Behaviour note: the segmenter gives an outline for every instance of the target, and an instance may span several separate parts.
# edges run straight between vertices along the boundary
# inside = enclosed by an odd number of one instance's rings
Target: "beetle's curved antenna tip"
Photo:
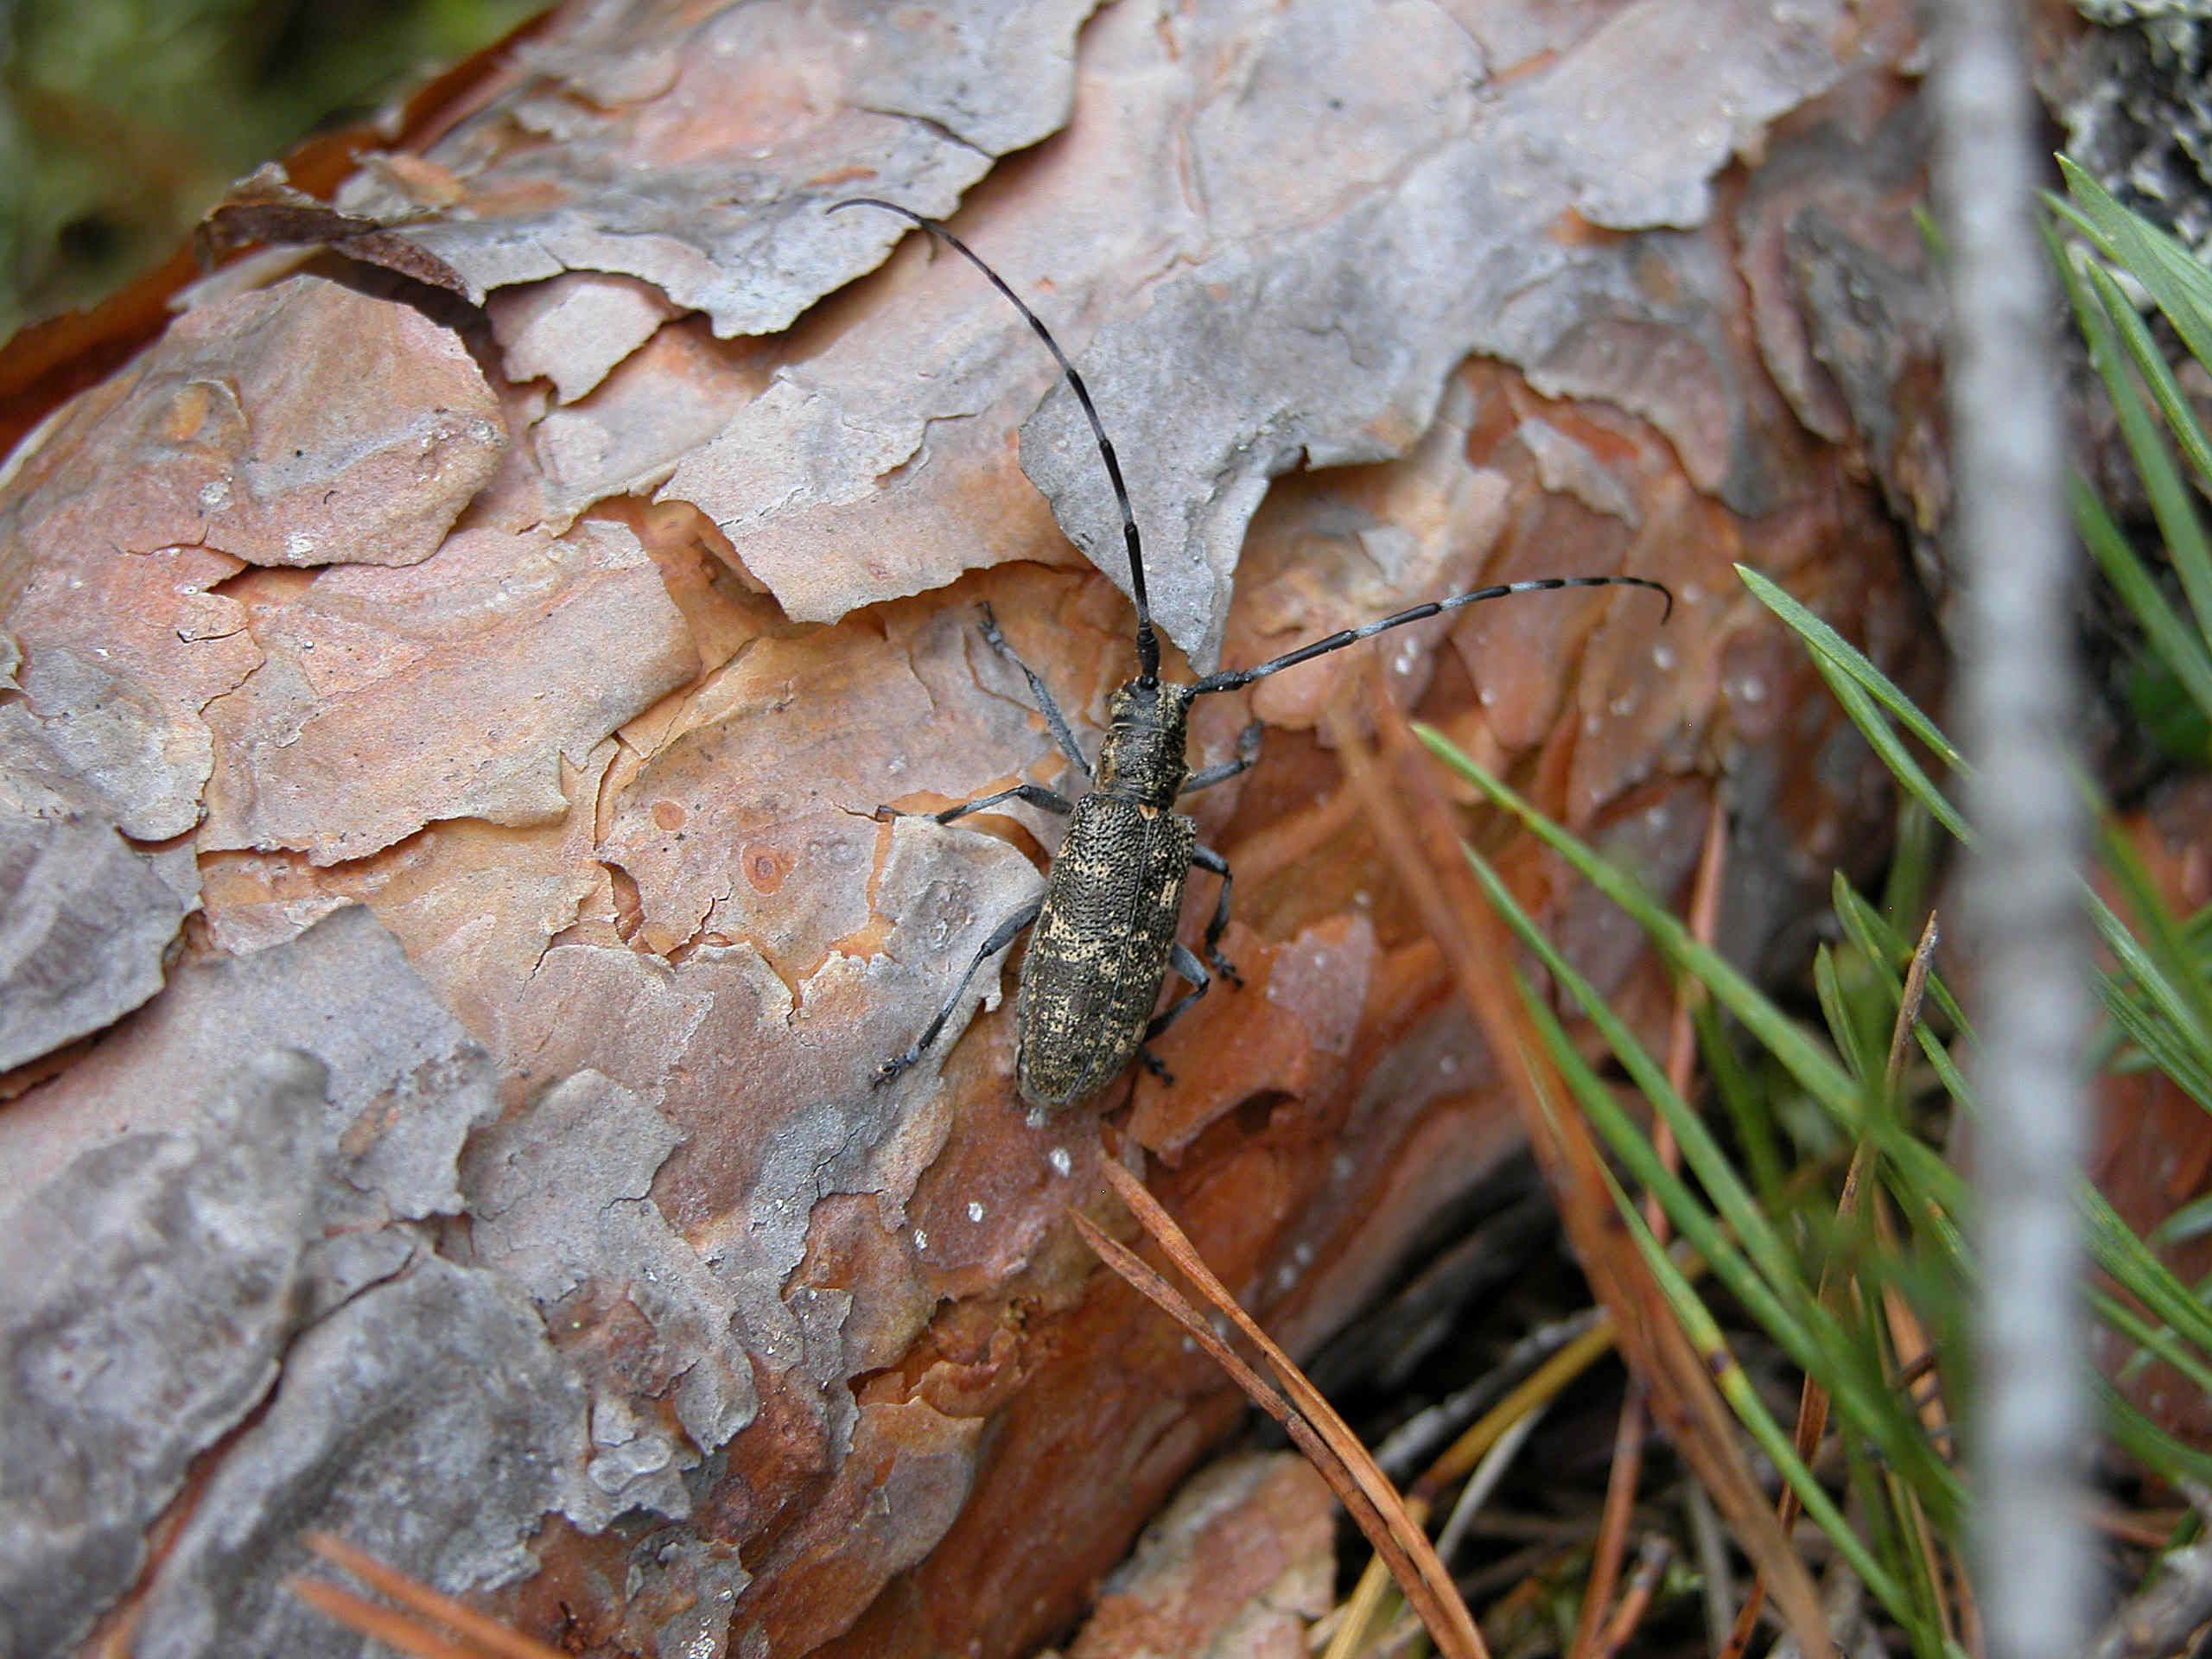
[[[971,264],[1026,321],[1061,370],[1092,432],[1110,483],[1121,519],[1130,575],[1130,593],[1138,616],[1135,645],[1141,683],[1150,685],[1158,683],[1160,650],[1151,615],[1141,536],[1115,448],[1108,437],[1087,385],[1041,319],[979,254],[940,223],[897,204],[875,198],[850,198],[831,205],[830,213],[853,207],[872,207],[892,212],[941,241]]]

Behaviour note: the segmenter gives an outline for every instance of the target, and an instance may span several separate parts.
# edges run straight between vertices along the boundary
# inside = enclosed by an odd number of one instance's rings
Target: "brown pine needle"
[[[450,1641],[409,1611],[369,1599],[324,1580],[296,1575],[287,1582],[293,1593],[330,1619],[416,1659],[484,1659],[484,1649],[473,1643]]]
[[[326,1581],[296,1576],[288,1582],[291,1592],[332,1619],[420,1659],[568,1659],[560,1651],[525,1636],[462,1602],[442,1593],[327,1532],[309,1532],[304,1539],[309,1548],[401,1604],[397,1609],[384,1606]],[[440,1624],[459,1633],[464,1640],[454,1643],[438,1630]]]
[[[1642,1443],[1648,1424],[1643,1389],[1631,1381],[1619,1408],[1606,1490],[1575,1628],[1567,1648],[1568,1659],[1589,1659],[1608,1650],[1609,1635],[1600,1634],[1599,1623],[1618,1585],[1642,1467]]]
[[[1607,1623],[1601,1638],[1600,1651],[1605,1659],[1614,1659],[1631,1637],[1647,1611],[1661,1579],[1672,1559],[1673,1546],[1663,1535],[1655,1535],[1646,1539],[1641,1549],[1637,1570],[1611,1619]]]
[[[1898,1090],[1914,1031],[1919,1021],[1934,953],[1940,938],[1936,912],[1930,911],[1911,958],[1892,1033],[1885,1073],[1886,1087],[1893,1098]]]
[[[1598,1623],[1612,1598],[1625,1554],[1636,1492],[1640,1484],[1643,1442],[1649,1416],[1642,1388],[1631,1387],[1623,1399],[1605,1501],[1580,1611],[1568,1649],[1569,1659],[1591,1659],[1600,1640]],[[1690,932],[1701,944],[1710,945],[1715,936],[1727,843],[1727,816],[1717,791],[1711,800],[1688,918]],[[1687,975],[1678,981],[1675,1008],[1670,1020],[1667,1077],[1677,1094],[1688,1097],[1696,1059],[1696,1037],[1692,1012],[1704,988]],[[1669,1173],[1679,1170],[1680,1153],[1671,1129],[1663,1117],[1653,1124],[1654,1151]],[[1646,1192],[1644,1211],[1653,1237],[1663,1246],[1671,1236],[1669,1221],[1656,1193]]]
[[[1389,1568],[1440,1651],[1450,1659],[1489,1659],[1481,1635],[1419,1523],[1360,1442],[1300,1370],[1236,1303],[1155,1198],[1116,1158],[1106,1156],[1100,1166],[1138,1223],[1208,1305],[1231,1323],[1261,1356],[1280,1388],[1271,1387],[1221,1342],[1202,1314],[1160,1276],[1078,1211],[1069,1211],[1082,1234],[1111,1268],[1180,1323],[1252,1399],[1278,1420],[1329,1484]]]
[[[1911,958],[1893,1027],[1885,1066],[1885,1088],[1895,1098],[1923,1004],[1935,950],[1941,936],[1936,914],[1930,911]],[[1830,1398],[1809,1376],[1802,1383],[1792,1446],[1808,1465],[1814,1461],[1826,1429]],[[1891,1322],[1893,1351],[1912,1364],[1932,1362],[1932,1351],[1917,1321],[1892,1286],[1880,1293]],[[1719,1659],[1735,1659],[1745,1649],[1754,1632],[1764,1595],[1764,1579],[1756,1575]],[[1847,1221],[1857,1213],[1873,1158],[1870,1145],[1861,1143],[1848,1167],[1837,1209],[1839,1221]],[[1777,1520],[1785,1530],[1794,1526],[1801,1510],[1796,1491],[1784,1483],[1777,1503]],[[1871,1211],[1884,1243],[1894,1249],[1897,1242],[1876,1189]],[[1834,1302],[1830,1274],[1824,1268],[1817,1294],[1822,1302]],[[1941,1582],[1931,1553],[1925,1564],[1932,1582]],[[1925,1528],[1920,1529],[1923,1554],[1929,1549]],[[1937,1421],[1942,1416],[1940,1400],[1931,1408]]]
[[[1829,1659],[1834,1651],[1810,1576],[1772,1517],[1738,1438],[1738,1427],[1702,1357],[1688,1339],[1612,1208],[1605,1166],[1588,1122],[1562,1104],[1570,1099],[1500,965],[1514,960],[1514,942],[1467,869],[1452,810],[1395,709],[1379,699],[1377,729],[1393,776],[1386,786],[1360,734],[1339,715],[1326,722],[1347,776],[1367,805],[1370,823],[1452,971],[1464,1001],[1510,1082],[1534,1150],[1556,1200],[1568,1240],[1595,1293],[1613,1315],[1624,1357],[1645,1382],[1655,1416],[1719,1507],[1747,1554],[1765,1571],[1788,1623],[1808,1659]]]

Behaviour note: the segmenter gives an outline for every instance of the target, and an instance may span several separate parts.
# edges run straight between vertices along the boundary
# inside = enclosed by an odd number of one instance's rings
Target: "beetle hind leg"
[[[1165,1081],[1173,1081],[1164,1076],[1156,1057],[1151,1056],[1146,1046],[1172,1025],[1186,1009],[1207,993],[1212,980],[1197,957],[1179,942],[1173,946],[1170,957],[1170,969],[1190,983],[1191,988],[1166,1009],[1154,1015],[1147,1024],[1140,1045],[1140,1058]]]
[[[1233,985],[1242,989],[1243,982],[1239,972],[1218,950],[1218,941],[1229,921],[1232,881],[1229,864],[1224,855],[1201,844],[1194,847],[1191,858],[1192,865],[1219,876],[1220,885],[1215,910],[1205,932],[1202,947],[1208,963]]]

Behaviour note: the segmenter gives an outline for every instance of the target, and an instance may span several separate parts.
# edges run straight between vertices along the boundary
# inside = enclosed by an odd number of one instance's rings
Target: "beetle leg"
[[[1173,1082],[1156,1058],[1142,1045],[1148,1044],[1209,990],[1211,981],[1204,966],[1179,941],[1171,948],[1170,969],[1188,982],[1192,988],[1149,1021],[1141,1044],[1140,1056],[1163,1081]]]
[[[879,821],[904,817],[922,817],[944,825],[1013,798],[1027,804],[1065,816],[1072,811],[1072,804],[1058,793],[1037,785],[1024,783],[961,804],[941,812],[930,814],[910,814],[880,804],[873,816]]]
[[[1086,779],[1092,775],[1091,767],[1074,738],[1071,728],[1044,680],[1015,653],[1001,632],[988,603],[980,606],[982,616],[981,632],[987,645],[1020,670],[1027,680],[1038,709],[1044,716],[1056,744]]]
[[[1203,769],[1189,777],[1178,795],[1187,795],[1212,786],[1249,770],[1258,760],[1263,725],[1255,720],[1243,728],[1238,738],[1236,759]]]
[[[1232,881],[1229,866],[1224,855],[1201,844],[1194,847],[1190,861],[1193,866],[1217,875],[1221,881],[1216,907],[1204,935],[1203,946],[1208,963],[1240,989],[1243,983],[1240,974],[1217,947],[1229,918]]]
[[[918,1061],[933,1043],[962,1001],[970,982],[986,961],[1007,947],[1020,931],[1033,922],[1043,906],[1041,895],[1009,916],[980,947],[948,1001],[915,1042],[903,1055],[881,1064],[874,1080],[874,1086],[883,1087]]]

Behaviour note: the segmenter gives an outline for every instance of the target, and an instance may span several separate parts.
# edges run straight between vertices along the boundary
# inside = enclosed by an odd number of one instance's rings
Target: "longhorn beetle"
[[[1147,1045],[1210,988],[1207,969],[1174,937],[1188,873],[1192,865],[1220,877],[1219,896],[1202,941],[1206,963],[1237,985],[1243,982],[1217,946],[1229,917],[1231,877],[1226,860],[1197,842],[1195,821],[1173,810],[1179,797],[1237,775],[1256,760],[1256,727],[1247,729],[1236,759],[1191,774],[1185,752],[1188,706],[1195,696],[1233,690],[1393,628],[1510,594],[1625,584],[1661,593],[1671,614],[1673,594],[1660,582],[1633,576],[1553,577],[1499,584],[1435,601],[1323,639],[1249,669],[1218,671],[1185,685],[1160,680],[1159,646],[1149,610],[1141,539],[1118,461],[1083,380],[1039,318],[976,252],[941,225],[891,202],[866,197],[837,202],[829,212],[862,206],[890,212],[921,228],[968,261],[1020,312],[1058,365],[1090,425],[1118,503],[1129,563],[1138,673],[1109,696],[1107,728],[1095,775],[1046,683],[1010,648],[987,606],[982,612],[982,639],[1023,673],[1058,747],[1093,785],[1077,802],[1027,782],[927,816],[943,824],[1014,798],[1068,817],[1044,896],[1009,915],[982,944],[947,1002],[907,1051],[879,1068],[879,1087],[918,1062],[940,1033],[981,966],[1036,923],[1020,973],[1016,1077],[1021,1096],[1037,1108],[1064,1108],[1104,1088],[1135,1058],[1169,1080]],[[1154,1013],[1169,967],[1191,988],[1163,1012]],[[903,816],[880,806],[878,817]]]

